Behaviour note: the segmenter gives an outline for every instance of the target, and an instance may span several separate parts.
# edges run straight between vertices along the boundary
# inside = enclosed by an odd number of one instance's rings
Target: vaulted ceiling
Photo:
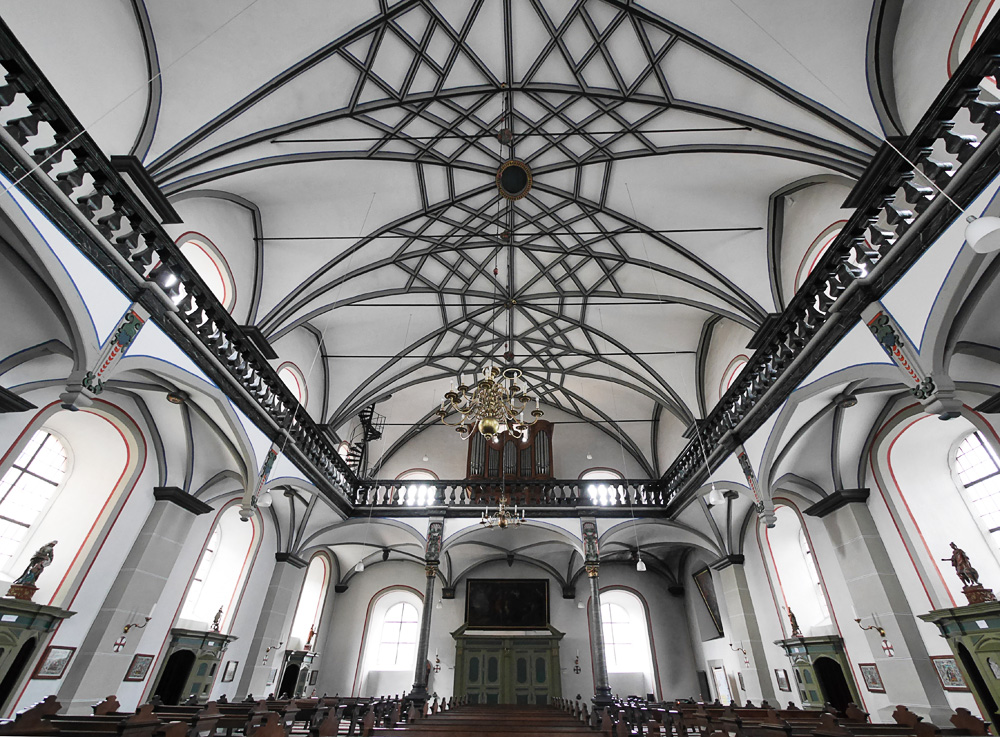
[[[450,381],[510,349],[543,403],[625,439],[646,473],[656,466],[649,425],[666,412],[682,427],[699,413],[696,353],[707,322],[729,321],[751,332],[776,309],[767,241],[768,198],[792,182],[823,175],[858,176],[880,141],[881,129],[868,94],[866,36],[871,7],[868,3],[728,0],[467,0],[198,2],[136,3],[155,91],[128,140],[162,188],[176,200],[219,195],[250,205],[259,217],[258,240],[225,257],[255,264],[240,320],[258,325],[280,351],[284,339],[303,329],[323,345],[328,400],[312,414],[341,432],[364,405],[391,394],[379,407],[392,421],[387,448],[428,423]],[[496,170],[509,158],[526,162],[534,181],[524,198],[509,201],[497,190]]]

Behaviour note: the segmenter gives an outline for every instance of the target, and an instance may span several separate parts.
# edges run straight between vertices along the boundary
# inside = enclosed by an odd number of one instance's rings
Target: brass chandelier
[[[524,509],[518,510],[516,503],[512,512],[509,506],[509,501],[506,496],[505,492],[501,492],[497,512],[489,515],[489,507],[484,511],[480,520],[480,524],[486,528],[490,528],[497,527],[501,529],[505,529],[509,526],[517,527],[525,522]]]
[[[518,439],[525,437],[528,428],[544,414],[538,407],[538,398],[534,397],[535,407],[530,413],[532,420],[524,420],[524,412],[532,399],[517,382],[523,373],[517,368],[502,369],[492,364],[482,370],[483,377],[473,388],[460,382],[457,390],[452,389],[447,392],[437,413],[442,422],[446,425],[455,427],[465,441],[477,430],[488,440],[494,440],[502,433],[506,432]],[[453,412],[457,412],[462,418],[456,423],[449,422],[447,418]]]

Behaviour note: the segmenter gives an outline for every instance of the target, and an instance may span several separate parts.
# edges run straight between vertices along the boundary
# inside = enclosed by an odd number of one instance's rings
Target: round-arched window
[[[976,431],[968,435],[957,448],[954,457],[954,465],[957,476],[964,489],[971,507],[995,543],[1000,545],[1000,459],[980,432]]]
[[[234,278],[226,260],[219,249],[208,239],[198,233],[187,233],[178,240],[179,248],[214,295],[227,311],[232,311],[236,301],[236,290]]]
[[[433,504],[436,490],[435,485],[421,482],[430,482],[437,481],[438,477],[432,472],[426,469],[416,468],[405,471],[398,476],[396,480],[412,482],[401,486],[401,491],[404,495],[406,506],[425,506]]]
[[[794,285],[794,291],[797,292],[823,255],[840,233],[847,220],[839,220],[826,227],[813,241],[807,249],[801,261],[795,276]]]
[[[749,359],[747,355],[741,354],[733,358],[723,373],[719,389],[719,397],[721,398],[730,387],[748,363]]]
[[[285,362],[277,369],[277,375],[303,407],[307,405],[308,391],[304,375],[296,365],[290,362]]]
[[[1000,2],[996,0],[970,0],[955,32],[949,49],[947,61],[947,73],[950,78],[955,70],[977,41],[985,27],[1000,10]],[[997,92],[994,79],[990,77],[990,83],[986,83],[987,89],[995,95]]]
[[[581,481],[590,481],[598,483],[591,483],[586,486],[586,491],[593,505],[598,506],[614,505],[618,503],[617,487],[615,483],[609,483],[623,480],[622,474],[610,468],[594,468],[584,471],[579,477]]]

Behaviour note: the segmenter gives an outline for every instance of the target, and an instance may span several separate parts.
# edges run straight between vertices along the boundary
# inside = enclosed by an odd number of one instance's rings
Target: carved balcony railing
[[[345,511],[357,480],[326,434],[309,417],[261,353],[215,297],[160,224],[148,205],[134,192],[62,100],[9,29],[0,20],[0,127],[0,171],[23,191],[120,289],[149,309],[158,323],[273,441],[286,433],[290,440],[284,451]]]
[[[370,508],[383,509],[424,509],[428,507],[444,507],[451,510],[476,508],[477,513],[486,507],[496,507],[502,491],[508,497],[509,504],[532,509],[543,508],[575,514],[577,508],[605,508],[627,514],[630,508],[647,509],[651,508],[664,509],[666,498],[657,480],[573,480],[522,481],[510,482],[454,480],[412,481],[393,480],[362,482],[355,495],[356,514],[365,515]]]
[[[857,209],[785,310],[757,334],[759,344],[748,364],[706,418],[698,423],[699,434],[680,453],[661,478],[674,511],[692,490],[707,479],[706,456],[713,467],[722,461],[740,440],[749,437],[773,413],[838,340],[856,325],[864,307],[883,295],[962,213],[949,199],[966,208],[1000,172],[1000,105],[979,87],[983,81],[1000,73],[1000,17],[992,21],[911,134],[883,144],[845,205]]]

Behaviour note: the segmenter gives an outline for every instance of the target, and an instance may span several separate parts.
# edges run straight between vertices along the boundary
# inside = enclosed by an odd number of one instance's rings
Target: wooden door
[[[551,649],[547,647],[516,646],[513,650],[511,660],[511,671],[509,680],[512,702],[518,704],[535,704],[542,705],[550,703],[553,695],[552,684],[552,676]]]
[[[504,703],[501,699],[503,689],[504,671],[502,664],[502,648],[499,644],[489,647],[472,647],[466,650],[464,658],[465,689],[471,703],[486,703],[491,704]]]

